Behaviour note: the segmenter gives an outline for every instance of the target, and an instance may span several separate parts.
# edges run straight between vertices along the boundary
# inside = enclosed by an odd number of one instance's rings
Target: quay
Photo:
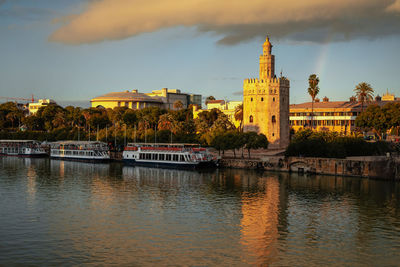
[[[285,172],[293,172],[313,174],[319,174],[341,176],[347,176],[380,179],[400,181],[400,157],[393,157],[389,156],[350,157],[344,159],[332,158],[300,157],[268,156],[253,158],[233,158],[223,157],[220,162],[220,167],[225,168],[256,169],[261,170]]]
[[[292,172],[308,174],[318,174],[340,176],[344,176],[379,179],[400,181],[400,157],[386,156],[350,157],[342,159],[338,158],[297,157],[284,157],[284,156],[256,154],[250,159],[246,157],[242,158],[238,154],[235,159],[229,154],[226,156],[222,156],[219,162],[219,168],[244,169],[251,169],[281,172]],[[122,161],[122,152],[110,152],[110,158],[115,161]]]

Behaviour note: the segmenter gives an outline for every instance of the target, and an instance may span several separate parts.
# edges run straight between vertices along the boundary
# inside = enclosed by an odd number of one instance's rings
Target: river
[[[187,171],[124,166],[120,163],[96,164],[54,160],[7,157],[0,157],[0,265],[67,266],[85,265],[166,266],[247,266],[251,265],[288,266],[309,266],[332,265],[361,266],[369,265],[394,266],[400,263],[400,184],[396,182],[332,176],[304,176],[295,174],[262,172],[247,170],[222,169],[210,171]]]

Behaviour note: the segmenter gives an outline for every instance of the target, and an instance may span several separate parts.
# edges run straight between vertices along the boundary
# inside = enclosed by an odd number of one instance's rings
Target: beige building
[[[296,131],[302,128],[308,128],[317,131],[328,131],[337,132],[342,135],[351,135],[356,130],[355,121],[358,115],[370,105],[376,105],[383,106],[388,103],[393,102],[400,102],[392,94],[388,98],[388,94],[384,95],[384,97],[377,96],[373,102],[365,103],[363,109],[360,102],[357,102],[355,98],[351,96],[350,101],[330,101],[326,96],[322,102],[316,100],[313,107],[313,112],[311,102],[290,105],[290,127]]]
[[[140,93],[136,90],[120,92],[114,92],[110,93],[97,97],[93,98],[90,102],[91,102],[91,107],[100,107],[109,108],[122,107],[126,107],[134,109],[140,109],[148,107],[158,107],[164,109],[174,109],[174,104],[178,101],[182,102],[183,108],[187,108],[191,104],[197,104],[197,102],[193,103],[193,101],[198,101],[199,97],[201,105],[201,95],[186,94],[177,89],[172,89],[162,88],[164,89],[152,91],[152,93]]]
[[[193,119],[198,118],[198,114],[204,111],[209,111],[215,108],[219,110],[226,115],[232,124],[234,124],[236,128],[240,127],[241,122],[240,120],[236,120],[234,115],[237,107],[242,104],[242,101],[229,101],[225,102],[224,100],[211,100],[206,103],[207,108],[206,110],[200,109],[199,110],[198,106],[193,106]]]
[[[243,117],[244,131],[254,131],[265,134],[270,143],[270,148],[284,148],[288,146],[289,142],[289,93],[290,83],[288,79],[284,77],[276,77],[275,72],[275,57],[271,54],[272,46],[267,36],[263,46],[263,53],[260,57],[259,68],[259,78],[245,79],[243,87]]]
[[[39,99],[38,102],[34,103],[29,103],[28,108],[29,111],[29,115],[35,114],[41,107],[44,107],[53,104],[55,105],[57,103],[54,100],[50,99]]]

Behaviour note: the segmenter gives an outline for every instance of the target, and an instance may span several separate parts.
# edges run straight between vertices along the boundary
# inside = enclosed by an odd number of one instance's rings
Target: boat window
[[[171,154],[167,154],[166,156],[166,160],[169,161],[171,161]]]
[[[165,154],[160,154],[159,156],[159,160],[164,160],[165,158]]]
[[[144,159],[143,153],[140,153],[139,155],[139,159]]]
[[[146,159],[149,160],[151,159],[151,154],[150,153],[146,153]]]
[[[158,160],[158,154],[153,154],[153,160]]]
[[[178,160],[183,162],[184,160],[185,162],[184,155],[180,155],[180,160]]]
[[[173,157],[173,161],[178,161],[178,155],[174,154]]]

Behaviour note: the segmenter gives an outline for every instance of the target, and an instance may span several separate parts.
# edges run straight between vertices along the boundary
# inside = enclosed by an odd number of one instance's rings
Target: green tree
[[[136,111],[131,109],[127,109],[123,115],[122,118],[123,123],[125,123],[127,125],[132,127],[136,124],[138,120],[137,116],[137,112]]]
[[[371,105],[358,116],[355,121],[356,126],[359,127],[365,131],[372,130],[381,140],[383,135],[391,126],[391,122],[390,117],[387,113],[388,109],[383,109],[377,105]]]
[[[263,134],[258,134],[255,132],[246,132],[244,135],[245,143],[245,147],[248,151],[248,156],[250,159],[250,150],[252,149],[267,148],[269,143],[267,137]]]
[[[365,82],[361,82],[363,83],[359,83],[354,90],[357,98],[358,100],[361,104],[362,112],[364,109],[364,103],[368,103],[372,101],[373,99],[374,91],[370,84],[369,84]]]
[[[35,115],[30,115],[28,116],[23,118],[22,123],[26,126],[28,130],[33,131],[40,131],[44,130],[44,124],[42,119]]]
[[[58,127],[59,125],[57,124],[65,115],[65,111],[61,106],[52,104],[44,107],[42,107],[37,111],[36,115],[44,121],[44,128],[49,132]],[[54,127],[55,125],[53,124],[55,121],[57,125]],[[56,117],[56,116],[58,116],[57,120]]]
[[[311,127],[314,127],[313,117],[314,115],[313,110],[314,112],[314,105],[315,99],[318,94],[320,90],[318,85],[319,83],[319,79],[317,75],[315,74],[311,74],[309,77],[308,81],[309,81],[308,93],[311,97],[312,99],[312,103],[311,120]]]

